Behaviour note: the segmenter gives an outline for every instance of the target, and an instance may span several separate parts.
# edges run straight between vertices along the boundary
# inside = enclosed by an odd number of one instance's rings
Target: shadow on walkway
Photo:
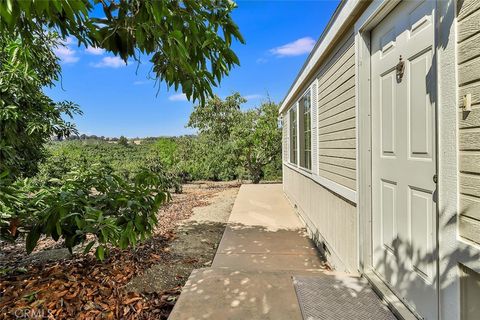
[[[314,244],[309,238],[301,222],[283,194],[282,185],[276,184],[268,185],[242,185],[236,199],[226,228],[211,267],[194,270],[190,276],[169,319],[175,320],[184,319],[303,319],[292,277],[307,277],[318,279],[329,279],[328,285],[329,293],[338,292],[329,297],[339,303],[350,303],[366,292],[372,293],[366,282],[344,274],[328,272],[325,261],[319,254]],[[341,310],[339,310],[334,319],[342,319]],[[379,307],[384,309],[379,299],[374,296]]]

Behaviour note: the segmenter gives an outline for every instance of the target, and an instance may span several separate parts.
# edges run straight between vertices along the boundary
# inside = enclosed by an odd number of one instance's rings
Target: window
[[[300,164],[302,167],[310,170],[312,165],[311,152],[311,99],[310,90],[299,100],[299,114],[301,115],[300,122],[300,143]]]
[[[290,111],[290,162],[296,164],[297,164],[297,153],[298,149],[297,142],[297,112],[295,107],[293,107]]]

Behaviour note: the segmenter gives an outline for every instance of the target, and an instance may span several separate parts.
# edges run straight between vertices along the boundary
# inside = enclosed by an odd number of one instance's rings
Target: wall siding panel
[[[476,8],[476,11],[458,23],[457,40],[460,42],[464,41],[469,38],[479,33],[480,33],[480,10]],[[473,1],[477,1],[479,0],[475,0]]]
[[[319,159],[319,163],[323,163],[332,164],[351,169],[356,169],[356,160],[352,159],[341,158],[325,156],[320,156]]]
[[[284,165],[284,190],[292,205],[296,205],[299,214],[307,225],[310,234],[312,238],[316,243],[318,247],[336,270],[348,272],[357,272],[357,223],[356,206],[340,197],[307,177]]]
[[[348,35],[337,51],[329,60],[329,68],[320,72],[317,78],[318,82],[318,130],[319,134],[318,151],[319,157],[325,160],[325,156],[329,156],[329,162],[319,162],[319,175],[331,180],[350,189],[356,190],[356,169],[351,163],[355,161],[356,136],[355,83],[355,50],[353,41],[351,41],[352,35]],[[349,167],[344,166],[344,162],[351,162]],[[342,159],[343,162],[336,162],[335,159]]]
[[[472,100],[472,112],[459,111],[459,160],[460,214],[458,222],[460,237],[480,244],[480,118],[480,4],[479,0],[460,0],[457,4],[458,29],[457,38],[458,52],[459,106],[463,106],[463,97],[467,94],[471,94]]]
[[[355,87],[351,87],[351,88],[344,92],[343,92],[338,96],[332,100],[325,102],[320,101],[324,107],[322,107],[323,111],[319,116],[319,118],[324,119],[341,112],[351,108],[355,107],[355,99],[354,97]]]
[[[325,119],[320,119],[319,123],[319,127],[322,128],[333,125],[340,125],[340,122],[349,120],[354,119],[355,119],[355,108],[353,107],[351,108],[350,108]],[[339,128],[336,131],[334,127],[330,132],[338,131],[339,130],[343,130]],[[353,129],[355,126],[354,124]]]

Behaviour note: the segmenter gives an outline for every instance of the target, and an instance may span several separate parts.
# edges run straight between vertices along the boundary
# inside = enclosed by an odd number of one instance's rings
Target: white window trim
[[[284,161],[284,165],[298,173],[299,173],[314,181],[320,185],[353,203],[357,204],[357,192],[332,180],[328,179],[313,171],[313,166],[312,169],[305,168],[300,165],[300,155],[301,151],[300,148],[299,119],[300,115],[298,106],[301,99],[309,93],[312,95],[313,90],[312,89],[313,82],[312,82],[299,98],[291,107],[286,110],[288,116],[290,116],[289,112],[296,107],[296,122],[297,138],[296,136],[297,144],[297,164],[291,162],[290,153],[289,149],[289,154],[288,161]],[[318,127],[317,130],[317,137],[311,137],[318,140]],[[289,131],[289,147],[290,143],[291,135]],[[317,159],[321,153],[317,151]],[[311,108],[313,104],[311,96]],[[289,126],[291,126],[291,122],[289,119]],[[318,166],[318,158],[317,160],[317,168]],[[313,151],[311,155],[313,157]],[[312,109],[309,111],[312,112]],[[310,134],[312,134],[311,130]],[[318,91],[318,84],[317,89]],[[313,158],[312,163],[313,165]],[[317,144],[318,149],[318,143]]]
[[[318,145],[319,147],[318,118],[318,81],[316,77],[310,86],[311,88],[311,104],[312,109],[311,112],[311,116],[312,142],[311,140],[312,146],[312,166],[311,170],[314,174],[318,174],[319,170],[319,150]],[[315,145],[315,149],[314,151],[313,145]]]
[[[289,147],[288,154],[288,160],[285,162],[293,166],[298,166],[299,158],[299,149],[298,140],[299,142],[298,136],[299,138],[298,131],[299,128],[298,123],[298,104],[296,101],[286,112],[288,119],[289,124],[288,131],[288,143]],[[295,109],[296,115],[296,121],[295,125],[296,127],[296,150],[297,155],[296,158],[296,163],[291,162],[291,154],[293,151],[291,141],[292,137],[291,132],[292,123],[291,120],[291,116],[290,112],[294,111],[292,110]]]

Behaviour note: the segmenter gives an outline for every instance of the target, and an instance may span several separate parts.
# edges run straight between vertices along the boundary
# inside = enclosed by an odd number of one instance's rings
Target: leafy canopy
[[[2,34],[8,33],[14,38],[19,37],[24,42],[33,43],[44,35],[47,30],[55,30],[64,39],[70,35],[78,39],[79,44],[101,48],[119,56],[126,62],[132,58],[140,63],[142,54],[148,56],[153,65],[152,70],[155,78],[178,90],[179,86],[189,99],[198,100],[203,104],[207,97],[213,96],[212,87],[217,86],[222,78],[226,76],[233,67],[239,64],[239,60],[231,48],[233,41],[244,42],[237,26],[231,18],[231,12],[237,6],[234,2],[227,0],[132,0],[128,1],[120,0],[29,0],[19,1],[8,0],[0,2],[0,30]],[[100,6],[103,10],[104,17],[94,17],[94,10]]]
[[[250,177],[255,184],[264,178],[265,168],[270,164],[281,164],[281,143],[282,135],[281,130],[278,125],[278,105],[270,101],[265,101],[257,108],[251,109],[243,112],[239,120],[233,127],[231,135],[231,140],[233,145],[233,149],[241,166],[245,168],[249,173]]]
[[[196,106],[190,117],[189,126],[198,130],[199,134],[193,145],[189,146],[185,153],[195,154],[190,167],[194,165],[196,170],[209,178],[218,179],[232,179],[241,177],[245,170],[252,182],[257,183],[264,178],[265,172],[270,165],[277,171],[281,170],[281,130],[278,126],[278,105],[269,100],[262,102],[259,107],[242,111],[241,107],[246,101],[239,93],[235,93],[223,100],[218,97],[211,98],[204,106]]]
[[[1,32],[0,38],[0,173],[8,171],[10,175],[17,177],[33,176],[36,172],[38,164],[44,157],[44,143],[49,140],[51,136],[66,136],[76,132],[75,126],[65,119],[81,112],[76,104],[66,101],[56,103],[43,93],[43,87],[52,86],[54,81],[60,78],[60,67],[57,59],[52,51],[52,47],[61,45],[58,36],[52,33],[47,33],[35,38],[27,45],[18,38]]]

